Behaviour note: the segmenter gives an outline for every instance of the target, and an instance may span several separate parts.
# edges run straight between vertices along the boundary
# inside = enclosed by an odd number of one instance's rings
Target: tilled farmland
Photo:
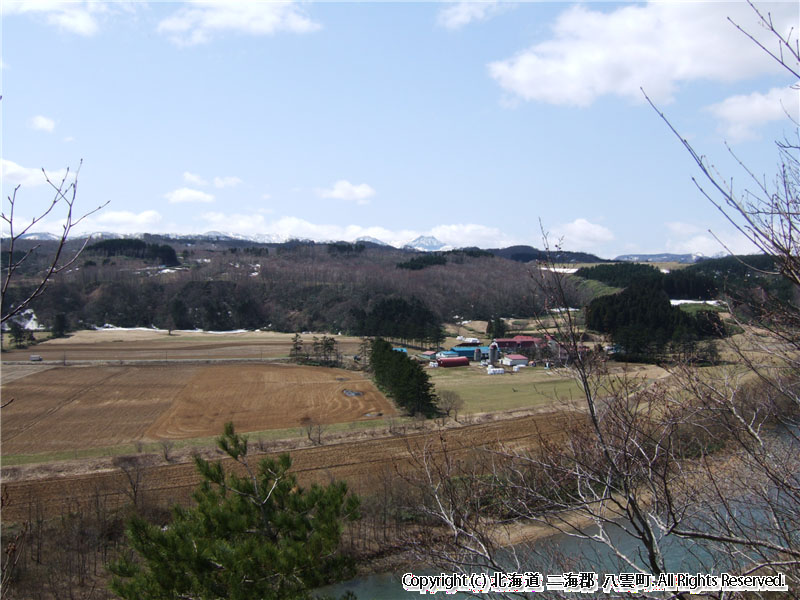
[[[189,363],[170,365],[144,365],[57,367],[9,382],[2,387],[3,398],[15,400],[3,410],[2,437],[2,455],[32,454],[111,446],[135,442],[213,436],[220,433],[225,422],[232,421],[242,432],[297,427],[308,420],[325,424],[374,419],[395,414],[395,409],[361,373],[337,369],[279,364],[217,364]]]
[[[425,448],[438,453],[444,443],[450,452],[461,453],[478,448],[503,445],[519,448],[535,448],[540,436],[549,437],[563,435],[569,414],[557,412],[497,421],[445,430],[371,439],[292,450],[293,469],[302,484],[327,483],[333,479],[346,481],[352,490],[360,494],[374,491],[385,474],[396,475],[411,468],[411,459]],[[174,502],[188,502],[192,491],[199,481],[193,463],[148,466],[131,462],[123,469],[100,471],[87,474],[14,481],[4,483],[5,499],[2,518],[11,522],[28,518],[32,514],[54,517],[82,506],[89,507],[100,504],[112,508],[130,503],[134,494],[141,501],[162,505]]]

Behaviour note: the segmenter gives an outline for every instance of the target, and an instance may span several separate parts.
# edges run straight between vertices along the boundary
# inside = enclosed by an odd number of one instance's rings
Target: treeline
[[[377,338],[371,342],[369,363],[373,371],[376,384],[402,408],[410,415],[423,415],[429,418],[436,416],[438,412],[436,401],[436,396],[428,375],[419,363],[411,358],[404,352],[393,350],[392,345],[383,339]]]
[[[412,270],[421,270],[427,267],[438,265],[443,265],[447,264],[447,259],[442,255],[434,253],[414,257],[406,261],[398,263],[396,268]]]
[[[121,256],[141,259],[147,261],[154,261],[165,266],[178,266],[180,263],[173,247],[166,244],[150,244],[138,239],[107,239],[91,245],[86,248],[87,254],[98,254],[106,257]]]
[[[290,359],[301,364],[311,364],[335,367],[341,366],[342,356],[339,351],[338,343],[334,337],[325,335],[320,339],[315,335],[310,346],[304,342],[299,333],[296,333],[292,339],[292,346],[290,350]]]
[[[669,344],[679,345],[712,337],[721,337],[726,330],[718,314],[713,311],[699,311],[694,316],[670,304],[670,300],[665,291],[638,281],[618,294],[598,297],[588,305],[585,316],[587,328],[610,335],[614,343],[621,347],[621,352],[629,357],[653,358],[663,353]]]
[[[548,264],[553,263],[604,263],[608,261],[591,254],[582,252],[576,252],[552,249],[550,251],[542,250],[526,245],[518,245],[500,249],[490,249],[488,252],[498,257],[506,258],[518,262],[526,263],[533,261],[540,261]]]
[[[403,343],[416,342],[421,345],[426,343],[437,347],[445,338],[441,321],[434,312],[427,307],[422,301],[415,297],[408,300],[400,297],[384,298],[375,303],[369,311],[358,308],[352,310],[355,321],[353,334],[361,336],[377,336],[397,340]]]
[[[441,252],[434,252],[417,256],[405,261],[397,263],[396,267],[409,270],[421,270],[428,267],[439,265],[445,265],[451,262],[458,264],[462,264],[465,258],[492,258],[495,256],[491,252],[475,248],[465,248]]]
[[[705,300],[714,298],[717,293],[717,286],[712,278],[703,273],[686,269],[680,269],[665,273],[650,265],[635,263],[617,263],[613,264],[604,264],[591,267],[583,267],[576,272],[577,276],[598,281],[614,287],[624,288],[634,284],[646,285],[656,289],[662,289],[670,299],[682,299]]]

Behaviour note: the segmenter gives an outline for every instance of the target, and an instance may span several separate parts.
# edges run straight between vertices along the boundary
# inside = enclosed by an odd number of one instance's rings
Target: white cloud
[[[37,115],[30,119],[29,126],[35,130],[51,133],[55,130],[55,122],[53,119],[46,117],[42,115]]]
[[[474,21],[480,21],[488,19],[500,10],[500,4],[498,0],[488,0],[484,1],[469,0],[451,3],[439,12],[437,20],[439,25],[448,29],[455,30],[465,26]]]
[[[457,247],[467,247],[472,246],[485,247],[502,247],[520,243],[521,242],[504,234],[499,229],[478,224],[455,224],[434,226],[428,233],[445,244]]]
[[[745,3],[695,2],[651,2],[645,5],[629,5],[609,11],[595,10],[584,5],[573,6],[560,14],[553,26],[551,38],[536,44],[511,58],[488,64],[489,73],[506,91],[523,99],[558,104],[587,106],[602,95],[617,95],[640,103],[643,99],[640,87],[657,102],[669,101],[681,83],[697,80],[738,81],[767,72],[779,72],[780,68],[728,21],[728,16],[755,36],[769,44],[767,32],[755,23],[754,11]],[[798,20],[795,3],[781,3],[767,7],[779,32],[786,31]]]
[[[92,36],[98,31],[99,27],[97,16],[107,10],[105,3],[95,2],[66,2],[55,0],[26,0],[22,1],[8,0],[4,3],[4,14],[27,14],[43,16],[47,23],[69,32],[84,36]]]
[[[202,191],[184,187],[170,192],[163,196],[171,203],[209,203],[214,201],[214,196]]]
[[[376,193],[372,187],[365,183],[355,185],[346,180],[339,180],[329,189],[318,189],[317,194],[322,198],[331,198],[352,201],[362,205],[369,203],[369,198]]]
[[[781,121],[787,118],[787,114],[796,121],[800,120],[800,89],[791,87],[772,88],[765,94],[757,92],[747,95],[740,95],[729,97],[722,102],[708,107],[709,111],[720,120],[720,131],[732,142],[757,138],[755,129],[760,126],[772,121]]]
[[[186,183],[199,186],[204,186],[209,183],[199,175],[186,171],[183,174],[183,178]]]
[[[242,183],[242,181],[240,178],[233,176],[227,176],[225,177],[214,177],[213,182],[215,187],[220,189],[228,187],[234,187]]]
[[[261,195],[263,200],[268,200],[272,198],[271,194],[267,193],[265,193]]]
[[[271,35],[279,32],[306,33],[318,30],[322,26],[306,17],[296,2],[263,2],[218,0],[204,1],[194,0],[158,24],[158,32],[168,36],[170,40],[179,45],[188,46],[209,42],[215,34],[226,32],[235,32],[253,35]]]
[[[670,234],[676,236],[686,236],[695,235],[701,233],[704,229],[693,224],[675,221],[665,223],[665,225]]]
[[[665,246],[667,252],[684,254],[699,253],[708,256],[712,256],[722,253],[727,253],[726,248],[737,254],[746,254],[760,251],[738,232],[731,229],[714,230],[713,234],[706,228],[691,224],[676,222],[664,223],[669,233]]]
[[[41,168],[32,168],[24,167],[6,159],[0,159],[0,176],[6,184],[13,186],[20,185],[28,187],[43,185],[47,183]],[[67,172],[64,168],[59,170],[47,171],[48,176],[55,182],[60,181]]]
[[[560,225],[554,228],[554,234],[562,240],[562,249],[572,251],[583,251],[598,252],[597,246],[611,241],[615,239],[614,234],[607,228],[601,225],[594,224],[583,218],[579,218],[570,223]]]

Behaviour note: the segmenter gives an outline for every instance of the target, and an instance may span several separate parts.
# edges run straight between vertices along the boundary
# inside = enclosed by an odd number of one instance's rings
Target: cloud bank
[[[700,80],[723,82],[740,81],[760,74],[778,72],[780,68],[754,44],[749,42],[727,19],[729,17],[766,44],[769,34],[755,23],[754,11],[745,3],[691,2],[651,2],[645,5],[629,5],[606,12],[583,5],[575,5],[561,13],[552,27],[551,37],[520,52],[516,56],[488,64],[489,74],[504,90],[521,99],[563,105],[586,107],[602,96],[612,95],[638,102],[643,100],[641,87],[657,102],[670,102],[680,84]],[[778,30],[783,31],[796,24],[797,8],[793,3],[770,5],[769,9]]]

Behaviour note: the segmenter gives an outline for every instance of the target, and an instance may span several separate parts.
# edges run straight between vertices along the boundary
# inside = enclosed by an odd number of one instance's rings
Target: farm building
[[[455,346],[450,350],[458,356],[466,357],[470,360],[474,359],[476,349],[480,351],[481,359],[488,358],[489,356],[489,346],[476,346]]]
[[[515,339],[511,338],[499,338],[494,340],[494,343],[496,343],[500,349],[514,349],[517,347],[517,343]]]
[[[519,335],[513,338],[517,344],[516,348],[523,349],[537,347],[541,347],[545,341],[541,338],[529,336]]]
[[[396,347],[395,347],[391,349],[398,352],[406,353],[407,354],[408,352],[406,348]]]
[[[469,358],[459,356],[459,357],[440,358],[438,361],[439,367],[454,367],[469,366]]]
[[[541,349],[546,346],[546,342],[543,338],[523,335],[518,335],[511,338],[500,338],[493,340],[501,350],[526,349],[536,348]]]
[[[446,358],[452,358],[460,356],[455,352],[449,351],[441,351],[435,354],[437,359]]]
[[[436,361],[436,351],[426,351],[417,355],[417,359],[424,362]]]
[[[502,364],[509,366],[528,365],[528,358],[522,355],[516,354],[509,354],[502,359]]]

